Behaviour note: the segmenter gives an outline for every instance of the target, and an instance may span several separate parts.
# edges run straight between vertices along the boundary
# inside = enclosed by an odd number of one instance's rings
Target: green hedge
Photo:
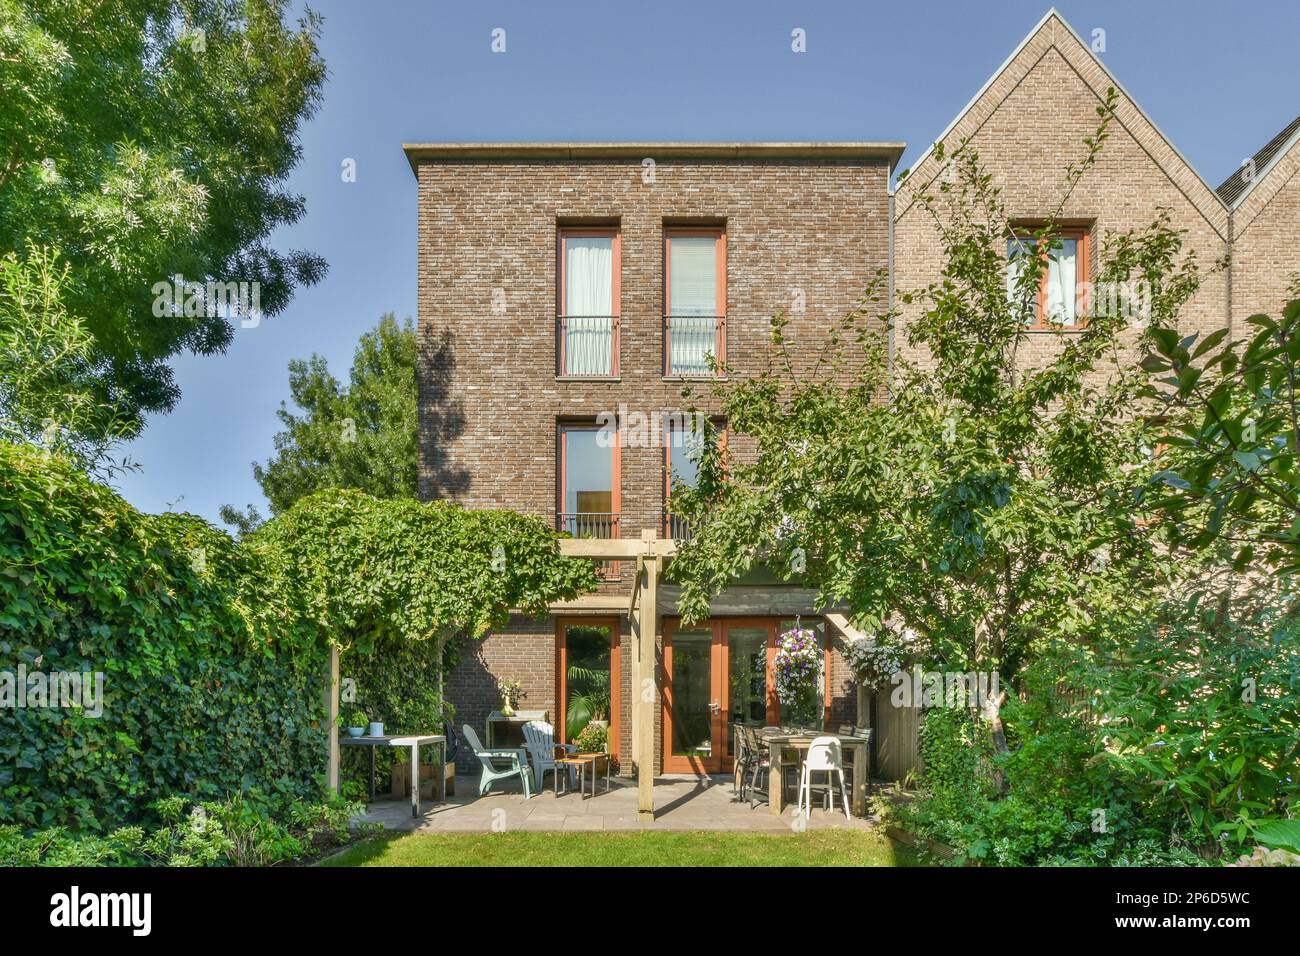
[[[66,463],[35,449],[0,443],[0,671],[101,671],[105,676],[103,715],[96,719],[74,708],[0,708],[0,822],[29,827],[66,826],[103,832],[126,823],[156,823],[152,803],[173,793],[210,801],[252,788],[288,799],[320,799],[327,749],[321,684],[327,649],[324,639],[291,602],[272,592],[263,558],[197,517],[173,514],[146,516]]]

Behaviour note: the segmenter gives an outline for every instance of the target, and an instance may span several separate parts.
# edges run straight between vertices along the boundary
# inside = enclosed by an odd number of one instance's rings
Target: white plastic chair
[[[554,729],[552,725],[543,721],[533,720],[524,724],[523,729],[526,750],[529,758],[537,792],[542,792],[544,774],[548,771],[559,773],[554,760]],[[570,753],[577,753],[577,746],[567,743],[563,748]],[[575,776],[572,766],[569,770],[571,784]]]
[[[833,736],[820,736],[811,741],[802,769],[797,806],[806,819],[810,817],[813,785],[811,779],[813,773],[826,772],[827,781],[824,787],[828,794],[831,811],[834,809],[834,782],[830,774],[838,774],[843,809],[846,819],[850,818],[849,802],[843,767],[843,758],[840,740]],[[816,789],[824,789],[819,785]]]

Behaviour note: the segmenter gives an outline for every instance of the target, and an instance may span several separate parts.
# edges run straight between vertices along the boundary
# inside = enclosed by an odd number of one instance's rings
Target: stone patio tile
[[[570,816],[565,819],[562,829],[566,832],[577,831],[598,831],[606,829],[604,818],[584,816]]]

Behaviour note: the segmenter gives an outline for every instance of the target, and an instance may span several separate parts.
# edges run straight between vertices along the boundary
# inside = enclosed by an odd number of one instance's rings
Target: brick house
[[[683,387],[711,418],[708,354],[722,357],[737,377],[761,369],[768,358],[768,320],[777,311],[791,316],[787,339],[811,355],[875,273],[890,269],[892,289],[922,286],[940,274],[931,227],[917,211],[915,192],[944,172],[928,151],[893,192],[890,186],[903,143],[416,144],[404,147],[418,183],[421,496],[535,514],[580,537],[632,542],[648,537],[670,542],[683,531],[671,518],[669,475],[691,478],[689,423],[668,417],[684,408]],[[1090,252],[1106,232],[1146,226],[1165,208],[1204,267],[1230,255],[1231,265],[1208,277],[1182,317],[1188,329],[1208,331],[1282,304],[1300,212],[1300,120],[1256,156],[1256,168],[1213,190],[1189,165],[1058,14],[1051,10],[940,137],[950,147],[969,136],[1018,221],[1031,225],[1045,216],[1109,86],[1120,90],[1117,123],[1099,163],[1077,188],[1066,211],[1071,266],[1053,274],[1056,308],[1031,335],[1031,354],[1045,355],[1060,340],[1048,325],[1069,325],[1070,284],[1087,281]],[[637,645],[630,595],[643,581],[637,564],[612,565],[600,592],[559,608],[543,623],[521,618],[465,649],[446,686],[458,720],[480,728],[499,705],[498,678],[522,682],[521,709],[545,711],[563,735],[572,694],[592,687],[574,668],[609,675],[611,746],[625,775],[644,763],[654,772],[724,772],[730,769],[732,722],[772,723],[782,718],[769,671],[777,634],[798,619],[816,630],[824,646],[822,720],[830,727],[871,721],[843,661],[842,644],[855,635],[841,614],[813,607],[813,592],[756,576],[733,586],[714,602],[712,620],[686,630],[678,625],[673,587],[659,586],[648,645]],[[903,772],[915,752],[895,742],[883,774]],[[924,364],[897,330],[894,355]],[[659,435],[626,428],[632,420],[666,422]],[[638,680],[638,647],[653,647],[653,659]],[[633,740],[633,709],[640,700],[642,735]]]
[[[755,373],[767,361],[770,316],[791,312],[791,339],[814,350],[876,272],[888,266],[889,178],[903,144],[646,144],[414,145],[406,149],[419,182],[422,496],[448,495],[467,506],[507,508],[539,515],[578,536],[636,539],[646,530],[671,539],[667,474],[689,468],[690,422],[667,420],[659,436],[598,430],[601,415],[656,420],[684,409],[683,388],[692,385],[706,415],[719,411],[701,387],[712,375],[704,355],[724,355],[733,374]],[[857,703],[837,646],[844,636],[815,612],[810,591],[749,582],[719,599],[716,619],[685,631],[676,626],[672,593],[665,589],[657,643],[663,686],[676,689],[671,706],[655,701],[655,770],[728,770],[726,710],[768,723],[780,708],[764,674],[779,630],[800,617],[825,640],[825,720],[854,723]],[[495,680],[504,676],[523,683],[521,709],[548,711],[558,729],[566,724],[571,663],[592,663],[612,674],[611,748],[625,774],[632,768],[632,651],[627,596],[634,568],[626,563],[600,591],[540,623],[522,618],[465,650],[446,685],[459,720],[480,727],[500,702]]]

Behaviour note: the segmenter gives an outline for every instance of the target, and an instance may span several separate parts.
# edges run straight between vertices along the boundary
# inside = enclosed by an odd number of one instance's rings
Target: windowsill
[[[618,383],[622,381],[621,376],[586,376],[564,375],[557,375],[554,379],[558,382],[601,383]]]
[[[677,382],[724,382],[728,380],[727,376],[711,375],[666,375],[662,376],[662,381]]]

